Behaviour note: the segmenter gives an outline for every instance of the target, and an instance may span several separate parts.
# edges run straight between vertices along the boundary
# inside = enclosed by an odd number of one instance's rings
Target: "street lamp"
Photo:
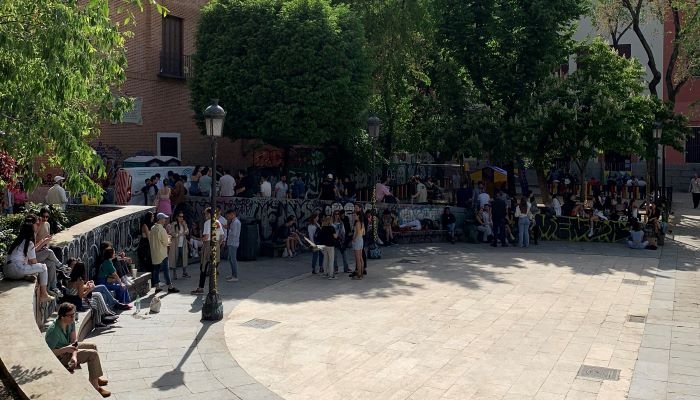
[[[202,309],[202,320],[218,321],[223,319],[223,306],[217,288],[218,247],[216,231],[216,224],[218,217],[216,210],[215,185],[215,179],[212,183],[210,203],[211,201],[211,228],[209,236],[210,256],[210,270],[209,291]],[[204,110],[205,123],[207,135],[211,138],[211,152],[213,177],[216,178],[217,139],[222,136],[222,130],[226,113],[224,109],[218,105],[218,99],[212,99],[211,104]]]
[[[368,120],[368,132],[374,146],[372,148],[372,181],[376,180],[376,167],[375,163],[376,151],[376,143],[379,136],[381,121],[377,116],[371,116]],[[372,204],[372,222],[373,238],[376,243],[378,235],[377,228],[378,216],[375,222],[376,210],[376,181],[373,185]]]
[[[657,199],[659,196],[659,186],[658,182],[659,178],[658,167],[658,146],[662,136],[662,125],[660,121],[655,121],[652,128],[653,138],[655,141],[655,164],[654,187],[655,189],[654,194],[654,199]],[[663,192],[663,187],[661,189]]]

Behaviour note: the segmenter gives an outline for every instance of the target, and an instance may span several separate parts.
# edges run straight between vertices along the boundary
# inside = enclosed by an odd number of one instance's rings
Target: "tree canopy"
[[[36,157],[47,156],[49,165],[58,166],[67,172],[67,188],[77,192],[86,190],[94,194],[102,190],[90,178],[104,174],[104,165],[88,142],[99,134],[98,123],[107,120],[119,120],[130,105],[129,99],[114,96],[113,92],[125,79],[126,57],[124,47],[125,33],[121,33],[111,18],[108,0],[90,0],[79,6],[74,2],[55,0],[2,1],[0,10],[0,146],[16,159],[26,187],[31,189],[38,184],[42,167],[33,165]]]
[[[227,115],[224,127],[224,135],[232,139],[243,138],[258,138],[269,144],[286,147],[296,144],[322,144],[330,142],[350,146],[361,144],[356,138],[365,124],[370,84],[370,62],[366,53],[366,44],[362,24],[356,15],[345,5],[333,6],[325,0],[220,0],[209,3],[203,10],[197,34],[197,52],[194,58],[195,77],[191,80],[192,106],[201,122],[203,111],[211,98],[218,98]]]

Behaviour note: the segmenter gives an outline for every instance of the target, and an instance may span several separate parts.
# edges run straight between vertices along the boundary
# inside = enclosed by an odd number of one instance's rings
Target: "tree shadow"
[[[10,374],[15,382],[20,386],[34,381],[49,375],[52,371],[43,369],[42,367],[34,367],[30,369],[26,369],[19,365],[13,365],[10,369]]]

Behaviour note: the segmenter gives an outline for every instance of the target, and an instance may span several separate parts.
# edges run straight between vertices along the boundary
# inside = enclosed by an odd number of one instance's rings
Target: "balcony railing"
[[[187,79],[192,77],[192,64],[190,55],[172,54],[174,53],[160,52],[160,69],[159,76],[180,79]]]

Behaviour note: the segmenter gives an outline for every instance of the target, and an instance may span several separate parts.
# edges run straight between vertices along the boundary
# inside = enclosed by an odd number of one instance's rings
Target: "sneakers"
[[[230,276],[226,278],[226,281],[229,282],[235,282],[239,281],[239,279],[235,277],[231,276]]]
[[[192,277],[188,274],[189,273],[184,272],[183,273],[182,278],[185,279]]]
[[[338,278],[334,275],[330,276],[326,279],[331,280],[337,280]]]
[[[198,288],[196,289],[191,291],[191,294],[196,295],[203,294],[204,292],[203,288]]]
[[[173,286],[173,287],[168,288],[167,292],[170,293],[179,293],[180,291],[180,290]]]

